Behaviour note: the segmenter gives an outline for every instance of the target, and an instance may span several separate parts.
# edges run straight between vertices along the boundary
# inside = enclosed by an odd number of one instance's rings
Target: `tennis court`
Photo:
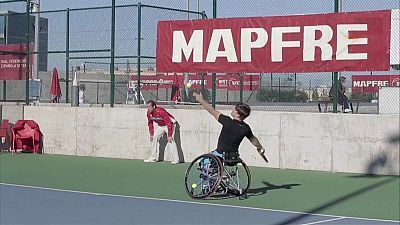
[[[128,160],[54,155],[10,154],[2,151],[0,159],[1,224],[181,224],[326,224],[399,224],[399,184],[400,180],[398,176],[367,176],[352,174],[274,169],[251,167],[252,184],[248,199],[243,200],[228,197],[194,201],[187,196],[183,186],[184,172],[188,164],[171,165],[170,163],[160,163],[146,164],[138,160]]]

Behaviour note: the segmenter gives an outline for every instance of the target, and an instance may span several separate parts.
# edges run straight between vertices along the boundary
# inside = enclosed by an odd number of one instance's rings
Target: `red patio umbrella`
[[[171,101],[177,102],[181,100],[179,86],[179,82],[178,77],[176,73],[174,73],[173,83],[172,84]]]
[[[51,87],[50,93],[51,95],[52,102],[54,102],[58,103],[62,94],[61,93],[61,89],[59,80],[58,76],[58,72],[56,68],[54,68],[53,71]]]

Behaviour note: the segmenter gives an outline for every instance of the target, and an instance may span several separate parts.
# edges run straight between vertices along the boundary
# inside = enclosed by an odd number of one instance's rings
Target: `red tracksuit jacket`
[[[167,126],[168,130],[168,137],[172,137],[172,125],[171,118],[174,119],[174,117],[170,114],[163,108],[157,106],[154,111],[155,112],[151,113],[147,112],[148,124],[150,135],[150,136],[154,136],[154,129],[153,122],[155,122],[160,126]]]

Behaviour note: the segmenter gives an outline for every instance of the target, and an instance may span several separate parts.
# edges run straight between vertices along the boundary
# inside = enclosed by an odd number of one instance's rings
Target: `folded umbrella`
[[[58,103],[62,94],[61,93],[61,89],[59,80],[58,76],[58,72],[56,68],[53,69],[53,74],[52,78],[50,94],[51,94],[52,102],[56,102]]]

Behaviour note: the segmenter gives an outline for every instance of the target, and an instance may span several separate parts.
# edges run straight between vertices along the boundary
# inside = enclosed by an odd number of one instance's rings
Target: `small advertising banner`
[[[352,93],[378,93],[379,87],[382,86],[396,86],[400,87],[400,75],[353,75],[352,78]]]
[[[143,85],[142,90],[152,90],[172,88],[172,85],[174,76],[170,75],[151,75],[147,76],[141,76],[141,82]],[[228,74],[226,75],[217,75],[216,88],[219,89],[225,89],[235,91],[240,91],[240,74]],[[260,79],[259,75],[243,75],[243,91],[252,91],[260,89]],[[192,85],[191,88],[196,89],[201,89],[202,77],[201,75],[189,75],[189,81]],[[212,76],[204,76],[204,85],[205,89],[212,89]],[[184,86],[184,79],[183,75],[177,75],[180,87],[183,88]],[[137,76],[132,76],[131,80],[137,80]]]
[[[26,44],[8,44],[6,45],[0,45],[0,80],[26,80],[26,62],[27,58],[26,53]],[[32,64],[33,58],[31,54],[30,59],[30,78],[32,74]],[[30,50],[32,50],[34,46],[30,45]]]

